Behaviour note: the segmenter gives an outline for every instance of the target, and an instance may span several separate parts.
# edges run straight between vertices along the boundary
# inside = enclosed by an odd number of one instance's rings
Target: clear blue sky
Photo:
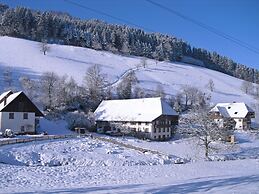
[[[148,3],[144,0],[70,0],[81,4],[107,13],[153,30],[178,37],[188,42],[193,46],[207,49],[211,51],[216,51],[221,54],[227,56],[240,63],[259,69],[259,54],[254,53],[208,31],[196,25],[174,15],[166,11]],[[247,43],[259,49],[259,0],[152,0],[171,8],[189,17],[204,23]],[[122,22],[116,20],[72,5],[67,3],[62,0],[0,0],[1,3],[4,3],[12,7],[19,5],[39,10],[56,10],[70,13],[71,15],[85,19],[94,18],[100,19],[111,23],[122,24]]]

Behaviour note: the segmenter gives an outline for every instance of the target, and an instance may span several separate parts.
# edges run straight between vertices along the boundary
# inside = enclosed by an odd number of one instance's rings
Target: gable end
[[[3,112],[35,112],[35,116],[41,117],[45,116],[43,114],[34,104],[22,91],[16,98],[0,111]]]

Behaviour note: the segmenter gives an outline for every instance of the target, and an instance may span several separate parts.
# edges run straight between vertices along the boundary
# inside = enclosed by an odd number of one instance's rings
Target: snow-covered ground
[[[40,50],[39,43],[22,39],[7,37],[0,37],[0,70],[3,71],[9,68],[13,73],[13,77],[15,81],[21,76],[27,75],[33,78],[38,78],[39,75],[46,71],[53,71],[60,75],[66,74],[75,78],[78,83],[82,83],[83,77],[88,67],[94,64],[100,64],[103,73],[107,75],[109,82],[116,84],[122,76],[131,69],[135,69],[140,64],[142,59],[138,57],[129,57],[117,55],[107,52],[78,47],[50,44],[50,52],[44,56]],[[212,79],[215,85],[215,91],[211,93],[213,103],[222,102],[243,101],[249,104],[254,103],[254,99],[250,96],[243,93],[240,88],[242,80],[229,76],[225,74],[204,68],[181,63],[159,62],[153,60],[147,59],[147,68],[139,67],[136,73],[140,81],[140,85],[146,89],[155,90],[159,83],[164,87],[166,93],[171,94],[176,94],[182,86],[187,85],[196,87],[207,93],[210,93],[206,86],[209,80]],[[0,80],[4,78],[0,75]],[[13,84],[18,85],[18,81]]]
[[[226,149],[227,145],[223,144],[215,144],[217,151],[211,154],[212,161],[204,161],[204,150],[196,145],[195,139],[180,139],[167,142],[150,142],[128,138],[111,138],[120,142],[156,151],[177,157],[187,159],[187,164],[174,164],[174,162],[156,154],[144,153],[114,144],[91,138],[80,138],[35,142],[4,146],[0,146],[0,193],[80,193],[84,192],[101,193],[182,193],[259,193],[259,143],[258,134],[247,132],[236,132],[237,144],[233,145],[230,149]],[[204,68],[181,63],[159,62],[147,59],[147,67],[135,68],[140,64],[142,59],[138,57],[129,57],[117,55],[107,52],[70,46],[50,45],[51,51],[45,56],[40,52],[39,43],[21,39],[6,37],[0,37],[0,72],[9,69],[13,72],[14,84],[18,86],[18,77],[26,75],[36,80],[43,72],[51,70],[60,75],[67,74],[74,77],[78,83],[82,83],[82,79],[87,68],[94,64],[99,64],[111,83],[117,84],[123,75],[133,69],[137,69],[136,74],[140,81],[140,85],[146,89],[155,90],[157,84],[161,84],[167,93],[176,94],[182,86],[187,85],[194,86],[210,94],[205,85],[212,79],[215,85],[215,91],[211,93],[213,103],[222,102],[243,101],[250,105],[256,102],[252,97],[243,93],[240,89],[242,80],[214,71]],[[41,131],[46,131],[50,134],[64,134],[73,133],[65,129],[67,124],[63,121],[49,121],[41,119]],[[0,90],[3,89],[3,75],[0,73]]]
[[[228,149],[222,150],[213,155],[232,155],[233,160],[221,161],[205,161],[204,159],[195,157],[196,153],[202,155],[202,149],[197,147],[195,143],[189,139],[185,139],[167,142],[150,142],[128,138],[116,138],[117,140],[163,152],[183,157],[188,155],[192,161],[182,164],[164,163],[164,159],[155,154],[141,152],[89,137],[29,143],[5,146],[0,147],[0,193],[26,193],[30,192],[49,193],[75,193],[79,192],[106,193],[196,193],[259,193],[259,137],[257,133],[243,132],[236,132],[237,142],[234,149]]]

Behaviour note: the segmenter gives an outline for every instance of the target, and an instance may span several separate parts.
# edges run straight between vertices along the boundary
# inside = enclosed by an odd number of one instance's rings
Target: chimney
[[[6,105],[7,101],[7,97],[4,97],[4,107]]]

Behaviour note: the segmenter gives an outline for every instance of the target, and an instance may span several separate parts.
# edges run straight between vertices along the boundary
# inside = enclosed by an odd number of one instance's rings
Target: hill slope
[[[53,71],[60,75],[66,74],[73,77],[78,83],[82,83],[84,74],[87,68],[94,64],[100,64],[103,73],[107,74],[109,81],[115,84],[119,81],[121,76],[131,69],[136,69],[136,74],[140,82],[140,86],[154,91],[158,84],[162,84],[167,94],[176,94],[184,84],[194,86],[207,93],[211,92],[205,86],[211,78],[214,82],[215,86],[215,91],[211,93],[213,103],[222,102],[243,101],[249,104],[254,103],[254,99],[250,96],[245,94],[240,90],[241,80],[231,76],[215,71],[204,68],[181,63],[159,62],[149,59],[146,60],[147,64],[146,68],[142,67],[138,68],[135,67],[141,63],[142,58],[138,57],[128,57],[117,55],[107,52],[78,47],[50,44],[50,52],[45,55],[42,54],[39,43],[22,39],[5,37],[0,37],[0,70],[2,72],[9,68],[13,73],[13,78],[16,80],[21,76],[27,75],[33,78],[37,79],[40,74],[46,71]],[[3,74],[0,74],[0,86],[3,90]],[[15,81],[14,85],[19,86],[18,81]]]

